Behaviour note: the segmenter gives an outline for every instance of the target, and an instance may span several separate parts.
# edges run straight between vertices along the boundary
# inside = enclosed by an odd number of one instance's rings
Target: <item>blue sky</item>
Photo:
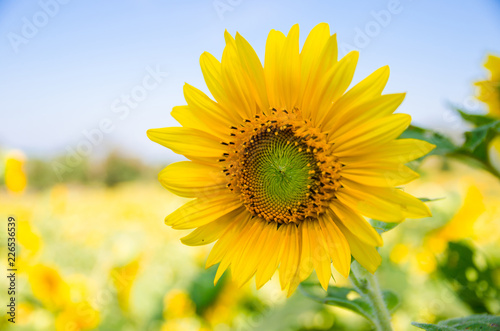
[[[185,104],[182,93],[183,83],[187,82],[207,92],[199,66],[199,55],[206,50],[220,59],[224,45],[223,33],[226,28],[232,35],[238,30],[252,45],[263,59],[265,40],[270,29],[278,29],[286,33],[293,24],[300,23],[302,43],[311,28],[320,22],[329,22],[331,31],[337,33],[341,51],[354,47],[360,50],[360,59],[354,82],[358,81],[381,66],[388,64],[391,68],[391,77],[385,92],[408,92],[407,97],[399,111],[411,114],[415,124],[448,131],[460,130],[460,124],[447,109],[448,100],[480,110],[480,106],[467,96],[473,93],[472,82],[485,76],[482,64],[487,53],[500,54],[500,2],[494,0],[460,1],[401,0],[379,1],[285,1],[239,0],[170,1],[150,0],[96,1],[60,0],[25,1],[3,0],[0,6],[0,147],[20,149],[33,156],[49,156],[79,149],[95,157],[116,146],[127,153],[151,161],[163,161],[180,158],[164,148],[149,141],[145,133],[148,128],[177,125],[169,114],[173,106]],[[130,93],[136,93],[138,102],[125,101]]]

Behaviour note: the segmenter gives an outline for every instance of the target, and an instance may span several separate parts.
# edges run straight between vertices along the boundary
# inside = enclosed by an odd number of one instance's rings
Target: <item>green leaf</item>
[[[322,296],[311,293],[311,289],[318,288],[319,284],[307,283],[301,283],[300,288],[303,294],[312,299],[323,304],[341,307],[356,312],[371,321],[376,320],[373,309],[368,300],[358,294],[355,289],[348,287],[341,287],[329,286],[326,296]],[[399,305],[399,297],[394,292],[386,290],[382,292],[383,299],[387,307],[390,312],[394,311]],[[348,298],[351,293],[355,298]]]
[[[415,126],[411,125],[404,131],[400,138],[410,138],[423,140],[436,145],[436,148],[426,155],[446,155],[453,152],[457,150],[457,146],[446,137],[438,133],[425,129]]]
[[[454,107],[454,108],[460,115],[464,120],[476,126],[482,126],[490,123],[496,120],[495,118],[490,117],[483,115],[476,115],[470,114],[461,109]]]
[[[498,301],[498,293],[500,293],[500,287],[496,281],[497,267],[489,262],[488,258],[483,254],[481,250],[475,249],[473,244],[464,242],[449,242],[445,253],[439,260],[438,270],[440,275],[449,282],[449,285],[458,298],[464,303],[468,305],[475,314],[494,313],[494,309],[491,309],[488,302]]]
[[[484,331],[495,330],[500,330],[500,316],[484,315],[472,315],[467,317],[451,319],[442,321],[437,324],[433,324],[419,323],[413,322],[412,325],[428,331],[447,331],[470,330],[480,330]]]
[[[400,224],[401,223],[389,223],[376,220],[370,219],[370,222],[373,228],[380,234],[381,234],[390,230],[391,230]]]
[[[399,307],[400,303],[399,297],[393,292],[388,290],[383,290],[382,293],[383,299],[389,312],[393,312]]]
[[[461,150],[462,153],[468,153],[472,157],[485,163],[488,163],[487,149],[490,141],[496,136],[500,133],[500,120],[498,120],[476,128],[472,130],[465,133],[465,142]]]
[[[419,198],[420,201],[425,202],[430,202],[442,200],[445,198],[443,197],[439,198]]]
[[[327,297],[323,299],[323,303],[330,305],[342,307],[356,312],[361,315],[370,320],[374,319],[373,314],[373,310],[369,302],[367,302],[364,298],[360,297],[353,299],[348,299],[348,294],[352,292],[357,293],[354,289],[345,287],[329,287]]]

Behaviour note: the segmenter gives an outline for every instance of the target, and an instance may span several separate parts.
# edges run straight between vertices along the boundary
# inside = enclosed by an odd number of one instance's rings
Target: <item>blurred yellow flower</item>
[[[476,186],[472,185],[468,189],[462,205],[450,221],[428,234],[424,240],[423,246],[419,247],[413,261],[413,266],[419,271],[426,273],[432,273],[437,267],[436,255],[443,253],[446,249],[449,242],[469,238],[475,239],[475,231],[474,226],[479,217],[485,213],[486,209],[483,200],[483,196],[480,190]],[[391,253],[391,261],[393,258],[393,253]]]
[[[34,308],[32,304],[24,302],[19,303],[17,310],[18,310],[18,312],[16,322],[16,324],[22,325],[28,323],[32,313],[34,310]]]
[[[487,104],[489,111],[489,115],[500,118],[500,57],[492,55],[489,55],[484,65],[484,67],[491,73],[487,80],[476,82],[475,86],[478,86],[478,93],[477,98]]]
[[[25,189],[27,185],[27,177],[24,170],[25,156],[21,151],[13,151],[7,154],[5,164],[5,184],[9,192],[16,193],[22,193]]]
[[[359,55],[355,50],[339,60],[336,35],[331,35],[328,24],[322,23],[315,26],[299,50],[299,26],[294,24],[286,37],[282,32],[271,30],[267,40],[264,67],[250,44],[238,32],[235,37],[225,32],[226,45],[220,62],[208,52],[201,55],[201,66],[208,88],[217,102],[187,83],[183,89],[187,105],[174,107],[172,114],[182,126],[147,130],[150,139],[191,160],[171,164],[159,174],[159,180],[171,192],[187,198],[195,198],[168,216],[164,222],[175,229],[197,229],[181,240],[187,245],[202,245],[217,241],[207,260],[207,267],[218,264],[215,283],[229,267],[234,280],[241,286],[255,276],[258,289],[268,281],[279,267],[280,286],[291,295],[299,284],[315,270],[322,287],[326,289],[332,276],[331,265],[345,277],[350,273],[351,255],[372,274],[382,262],[376,247],[383,244],[382,239],[363,216],[389,222],[400,222],[407,218],[420,218],[430,216],[430,211],[424,203],[396,187],[416,179],[418,174],[403,164],[429,153],[435,145],[415,139],[397,139],[412,121],[408,114],[393,114],[403,101],[405,93],[381,95],[389,77],[389,67],[382,67],[349,90]]]
[[[194,318],[188,318],[184,319],[178,319],[165,321],[165,322],[162,326],[160,331],[209,331],[205,328],[200,326],[201,323],[196,319]]]
[[[170,291],[165,295],[164,300],[164,308],[163,315],[166,320],[173,319],[179,319],[189,317],[195,315],[195,306],[190,298],[188,293],[182,290],[176,289]]]
[[[427,239],[425,245],[429,250],[436,254],[442,253],[446,247],[448,242],[468,238],[474,238],[474,225],[477,220],[486,210],[483,200],[483,196],[480,191],[476,186],[470,186],[467,192],[462,206],[450,221],[440,228],[436,229]]]
[[[395,245],[391,251],[390,255],[390,259],[393,263],[398,264],[400,264],[406,261],[408,257],[409,253],[409,247],[406,245],[400,243]]]
[[[131,290],[138,273],[140,264],[140,258],[137,258],[122,266],[115,267],[111,270],[110,275],[115,288],[117,292],[117,296],[120,308],[125,312],[128,312],[130,308],[130,298]]]
[[[31,225],[29,221],[20,219],[17,224],[18,228],[17,237],[18,242],[21,246],[23,250],[21,255],[25,261],[25,263],[29,263],[29,260],[33,258],[39,251],[42,246],[42,239],[38,234],[34,232]]]
[[[69,304],[57,315],[55,323],[56,331],[66,331],[70,330],[74,331],[89,330],[93,330],[99,325],[100,321],[100,313],[92,307],[89,303],[84,301],[80,302],[74,303]]]
[[[491,141],[488,147],[488,155],[489,161],[492,167],[500,174],[500,135],[498,135],[492,140]]]
[[[58,271],[51,267],[41,264],[37,264],[30,268],[29,273],[29,280],[32,290],[33,295],[46,307],[49,309],[55,309],[62,308],[70,299],[70,290],[68,285],[62,278]]]
[[[216,301],[211,306],[207,308],[204,314],[205,319],[213,326],[223,323],[230,324],[234,317],[238,312],[238,304],[248,293],[244,290],[239,290],[234,282],[230,282],[228,281],[222,290],[219,294]]]
[[[52,208],[52,212],[57,215],[59,215],[65,212],[67,203],[68,194],[68,190],[66,185],[62,184],[58,184],[58,185],[53,186],[50,191],[50,203]]]
[[[429,273],[433,272],[436,268],[437,264],[435,257],[435,255],[431,252],[427,250],[424,249],[417,252],[416,257],[416,262],[418,270],[422,271],[425,273]]]

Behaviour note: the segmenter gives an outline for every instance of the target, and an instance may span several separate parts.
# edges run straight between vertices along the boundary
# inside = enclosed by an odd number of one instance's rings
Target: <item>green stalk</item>
[[[354,287],[358,293],[369,301],[373,309],[374,315],[373,324],[374,322],[377,331],[392,331],[391,321],[391,317],[389,312],[383,299],[382,293],[378,284],[377,278],[360,265],[356,260],[351,265],[351,270],[349,278]]]

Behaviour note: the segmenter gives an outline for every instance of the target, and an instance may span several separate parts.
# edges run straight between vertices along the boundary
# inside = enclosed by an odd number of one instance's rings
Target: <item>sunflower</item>
[[[490,116],[500,118],[500,57],[489,55],[484,65],[485,68],[490,72],[490,76],[488,80],[477,82],[475,84],[478,88],[478,93],[477,98],[481,101],[487,104]]]
[[[393,113],[404,99],[404,94],[381,95],[389,75],[389,67],[382,67],[346,92],[352,80],[359,52],[352,52],[337,61],[337,35],[330,35],[329,26],[323,22],[312,30],[303,47],[299,51],[299,27],[295,24],[286,37],[282,32],[271,30],[266,45],[264,67],[249,43],[238,32],[234,38],[225,31],[226,45],[220,62],[209,53],[202,54],[200,60],[203,76],[215,101],[196,88],[186,84],[183,91],[188,106],[173,107],[172,116],[183,126],[148,130],[150,139],[191,160],[171,164],[159,173],[159,180],[166,189],[180,196],[193,199],[166,217],[165,223],[175,229],[196,229],[181,240],[186,245],[203,245],[217,241],[209,254],[207,267],[218,264],[215,283],[229,267],[235,281],[241,286],[255,275],[257,288],[266,283],[279,267],[280,286],[290,294],[315,270],[322,286],[326,289],[332,274],[331,264],[345,278],[350,272],[351,255],[370,272],[374,273],[382,260],[375,247],[383,245],[382,239],[363,216],[389,222],[400,222],[407,218],[430,217],[429,209],[418,199],[394,187],[415,179],[419,175],[403,164],[429,152],[434,146],[426,142],[413,139],[395,139],[410,125],[410,115]]]

